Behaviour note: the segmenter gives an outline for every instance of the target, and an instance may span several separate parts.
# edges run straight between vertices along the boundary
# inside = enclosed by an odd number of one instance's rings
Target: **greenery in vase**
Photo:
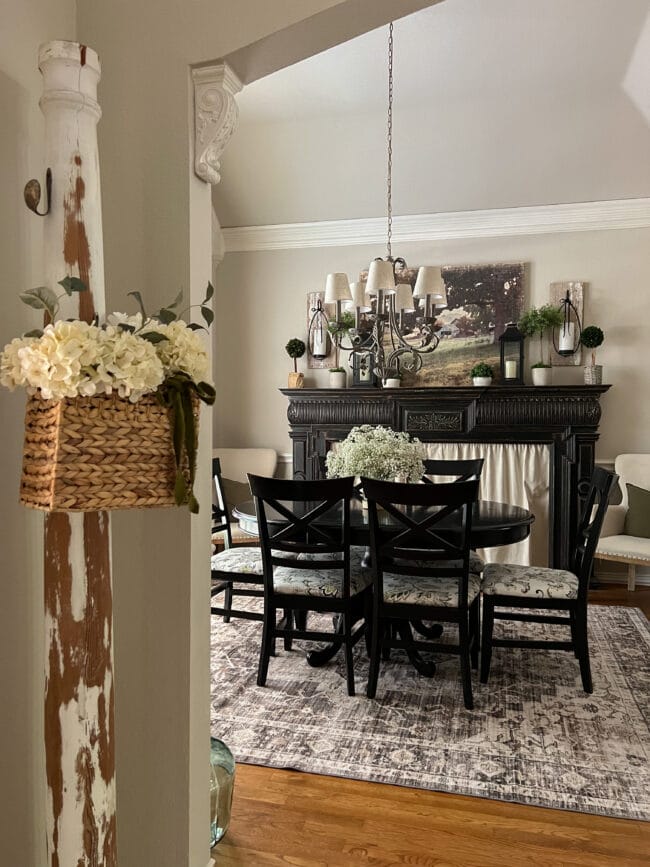
[[[548,369],[552,367],[553,366],[549,363],[545,363],[547,362],[540,361],[535,363],[531,365],[531,369]]]
[[[344,373],[346,372],[344,368],[339,366],[339,367],[330,368],[329,371],[331,373]]]
[[[340,367],[340,349],[343,339],[355,328],[355,319],[353,314],[349,312],[342,312],[340,319],[329,321],[327,327],[335,346],[335,367],[330,370],[336,371],[343,371],[344,369]]]
[[[475,364],[470,373],[471,378],[483,377],[492,378],[493,376],[493,368],[488,364],[484,362]]]
[[[593,351],[603,343],[604,339],[604,333],[598,326],[592,325],[584,328],[580,335],[580,343],[587,348],[592,349],[591,358],[592,366],[596,365],[595,351]]]
[[[20,293],[21,300],[32,308],[44,311],[49,323],[42,329],[34,329],[8,343],[0,355],[0,384],[12,390],[23,386],[30,395],[46,400],[59,400],[115,394],[134,403],[147,394],[155,394],[160,403],[172,410],[172,429],[176,468],[175,498],[177,505],[187,504],[192,512],[198,512],[199,507],[193,492],[196,467],[196,431],[192,404],[194,396],[211,406],[215,399],[215,387],[202,379],[209,373],[209,356],[196,331],[207,329],[204,325],[184,322],[181,316],[197,306],[207,327],[213,323],[213,313],[208,304],[215,291],[209,282],[203,302],[180,309],[183,297],[182,290],[172,302],[150,315],[146,312],[141,294],[135,290],[128,294],[136,300],[140,310],[134,314],[111,313],[101,325],[97,315],[91,323],[80,320],[57,320],[62,297],[87,291],[85,284],[77,277],[66,277],[58,283],[65,290],[59,295],[48,287],[39,287]],[[189,468],[189,484],[181,470],[186,455]]]
[[[294,362],[294,372],[297,372],[297,359],[301,357],[305,354],[306,348],[305,343],[301,340],[297,338],[293,338],[286,343],[285,349],[290,358],[292,358]]]
[[[422,443],[405,432],[397,432],[382,426],[363,425],[353,428],[345,439],[327,454],[327,474],[329,478],[352,476],[364,476],[381,480],[390,481],[397,479],[404,482],[417,482],[422,478],[424,471],[423,457],[424,449]]]
[[[518,328],[523,335],[531,337],[535,335],[539,335],[539,355],[540,359],[539,363],[532,366],[539,367],[550,367],[550,347],[549,350],[549,360],[546,364],[543,359],[543,339],[546,332],[562,325],[564,320],[562,309],[549,304],[536,308],[532,308],[523,314],[518,323]]]

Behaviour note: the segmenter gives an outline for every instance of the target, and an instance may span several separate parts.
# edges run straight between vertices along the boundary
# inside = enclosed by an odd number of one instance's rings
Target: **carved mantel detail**
[[[194,84],[195,130],[195,154],[194,169],[197,176],[207,183],[214,185],[220,183],[220,159],[236,127],[238,116],[238,109],[235,96],[242,88],[242,84],[232,69],[224,61],[214,65],[195,68],[191,71]]]

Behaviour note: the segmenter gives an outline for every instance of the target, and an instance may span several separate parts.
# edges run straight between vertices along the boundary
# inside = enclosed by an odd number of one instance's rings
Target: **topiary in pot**
[[[591,365],[585,365],[584,370],[584,380],[585,384],[598,385],[602,383],[602,365],[597,365],[594,350],[602,344],[604,340],[604,333],[598,326],[592,325],[584,328],[581,333],[580,338],[580,343],[587,348],[592,350],[591,355]]]
[[[306,350],[306,346],[304,342],[298,338],[293,338],[286,344],[285,349],[290,358],[294,360],[294,372],[289,374],[288,384],[290,388],[301,388],[304,384],[304,374],[297,371],[297,359],[303,356]]]
[[[479,362],[473,366],[470,372],[470,376],[475,386],[487,386],[491,384],[493,377],[493,368],[488,364],[484,362]]]

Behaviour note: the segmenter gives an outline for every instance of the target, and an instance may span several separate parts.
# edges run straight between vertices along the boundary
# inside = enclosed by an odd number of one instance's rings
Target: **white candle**
[[[566,351],[573,352],[574,348],[574,325],[573,321],[568,323],[564,323],[559,337],[559,352]]]
[[[505,379],[515,379],[517,376],[517,360],[505,360]]]
[[[321,326],[322,327],[316,327],[313,333],[313,340],[312,355],[318,357],[327,357],[327,332],[325,328]]]

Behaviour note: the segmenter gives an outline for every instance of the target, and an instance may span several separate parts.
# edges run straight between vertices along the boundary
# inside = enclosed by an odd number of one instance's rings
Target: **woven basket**
[[[53,401],[34,397],[28,398],[25,423],[25,435],[20,500],[26,506],[47,511],[91,511],[174,506],[175,466],[171,427],[171,412],[159,403],[155,395],[146,395],[134,404],[113,394]],[[194,407],[198,431],[198,400]]]

